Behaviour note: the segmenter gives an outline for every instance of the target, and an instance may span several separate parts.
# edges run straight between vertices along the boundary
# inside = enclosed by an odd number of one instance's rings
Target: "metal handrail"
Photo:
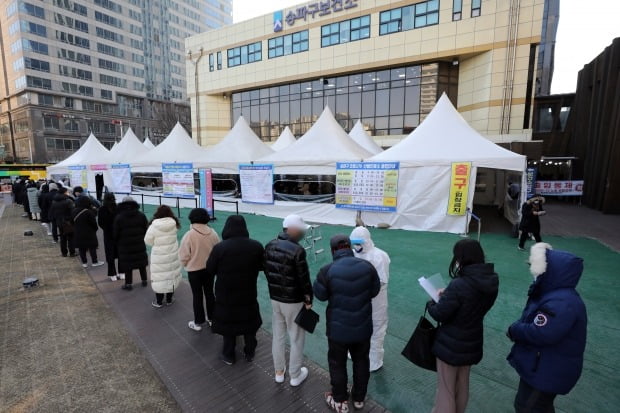
[[[466,211],[467,215],[471,216],[472,218],[476,220],[477,224],[477,240],[480,241],[481,233],[481,218],[476,215],[472,212],[470,208],[467,208]],[[466,219],[465,230],[465,231],[464,235],[467,236],[469,231],[469,220]]]

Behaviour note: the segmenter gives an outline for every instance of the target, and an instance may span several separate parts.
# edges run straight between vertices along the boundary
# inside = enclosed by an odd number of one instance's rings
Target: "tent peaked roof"
[[[258,138],[241,115],[236,123],[226,136],[217,144],[207,149],[207,153],[204,159],[209,165],[232,166],[236,171],[239,163],[251,162],[270,154],[274,151]]]
[[[293,144],[273,154],[261,159],[261,162],[271,162],[278,166],[298,166],[298,173],[333,173],[326,170],[319,171],[318,166],[330,166],[330,171],[337,161],[359,161],[370,158],[372,154],[350,138],[335,119],[330,109],[326,107],[319,118],[307,132]]]
[[[112,149],[110,150],[111,162],[116,163],[127,163],[149,151],[149,150],[145,145],[141,143],[131,128],[129,128],[120,142],[116,143]]]
[[[80,148],[80,149],[62,161],[54,165],[53,167],[65,167],[79,165],[105,164],[110,162],[110,153],[100,142],[95,136],[91,133],[85,142]]]
[[[290,130],[287,125],[277,140],[271,145],[271,149],[275,151],[279,151],[292,144],[296,142],[297,140]]]
[[[152,142],[147,136],[142,144],[149,149],[153,149],[155,146]]]
[[[180,163],[184,162],[199,163],[205,155],[205,149],[193,141],[181,124],[177,122],[175,126],[166,138],[159,145],[131,161],[132,166],[155,166],[160,167],[162,163]]]
[[[374,155],[379,153],[383,151],[383,150],[372,138],[365,130],[360,120],[358,120],[352,129],[349,133],[349,136],[356,142]]]
[[[525,170],[525,157],[505,149],[492,142],[471,127],[455,108],[444,93],[424,121],[413,132],[400,142],[389,149],[372,157],[370,161],[400,161],[402,166],[449,165],[453,162],[472,161],[473,166],[521,171]]]

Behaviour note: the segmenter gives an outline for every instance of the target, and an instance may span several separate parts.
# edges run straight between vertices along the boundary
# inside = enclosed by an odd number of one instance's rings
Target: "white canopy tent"
[[[177,123],[164,141],[152,149],[131,161],[132,172],[161,172],[161,167],[162,163],[193,163],[195,167],[199,167],[204,164],[204,159],[206,155],[207,151],[193,140],[180,123]]]
[[[408,229],[460,233],[464,231],[468,216],[448,216],[447,212],[451,175],[451,166],[453,162],[472,162],[467,208],[472,208],[473,204],[477,168],[487,168],[514,171],[522,174],[523,188],[525,179],[526,157],[507,150],[493,143],[471,127],[456,110],[444,93],[432,111],[417,129],[398,144],[383,152],[372,157],[367,161],[400,161],[398,193],[398,211],[392,215],[372,213],[364,214],[366,223],[388,222],[392,227]]]
[[[373,155],[357,143],[345,132],[335,119],[329,108],[326,106],[320,117],[308,131],[293,144],[279,151],[260,159],[260,163],[274,163],[276,174],[283,174],[336,175],[335,167],[337,162],[346,161],[360,161]]]
[[[217,144],[206,149],[206,153],[201,159],[201,163],[210,168],[216,173],[237,174],[239,171],[239,164],[253,162],[275,152],[271,148],[259,139],[241,115],[236,123],[226,136]]]
[[[155,146],[152,142],[147,136],[142,144],[149,149],[153,149]]]
[[[297,140],[290,130],[287,125],[277,140],[271,145],[271,149],[277,152],[295,143]]]
[[[111,160],[110,152],[105,148],[95,136],[91,133],[79,150],[62,161],[54,165],[47,167],[47,171],[48,177],[67,176],[70,172],[69,167],[74,166],[86,166],[88,183],[88,189],[95,187],[94,178],[95,173],[91,169],[91,165],[102,165],[109,164]]]
[[[150,150],[141,142],[139,140],[131,128],[129,128],[120,142],[116,143],[110,151],[111,163],[129,163],[134,159],[143,155]]]
[[[372,138],[365,130],[360,120],[358,120],[352,129],[349,133],[349,136],[356,142],[374,155],[379,153],[383,151],[383,150]]]

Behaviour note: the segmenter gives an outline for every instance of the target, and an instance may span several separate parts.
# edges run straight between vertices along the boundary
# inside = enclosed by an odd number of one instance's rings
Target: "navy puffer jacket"
[[[335,251],[333,262],[321,268],[313,286],[315,297],[322,302],[328,300],[327,315],[327,335],[330,340],[342,343],[355,343],[370,339],[373,332],[371,300],[380,292],[380,282],[377,272],[372,264],[365,260],[355,257],[351,248]]]
[[[275,239],[268,243],[265,249],[265,258],[264,271],[267,279],[271,299],[277,301],[285,303],[300,303],[306,301],[311,304],[313,295],[305,249],[296,242],[290,239],[289,235],[283,232]]]
[[[509,327],[509,336],[515,343],[507,359],[524,381],[534,388],[543,392],[555,394],[567,394],[576,384],[582,371],[587,331],[587,317],[585,305],[575,289],[583,272],[583,260],[567,252],[546,250],[547,267],[545,272],[537,278],[530,288],[528,301],[520,319]]]

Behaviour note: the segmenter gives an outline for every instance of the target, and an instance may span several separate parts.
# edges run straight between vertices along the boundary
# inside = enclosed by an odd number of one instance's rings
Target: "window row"
[[[363,39],[370,37],[370,15],[364,16],[348,20],[325,25],[321,27],[321,47],[326,47],[339,44],[346,43]]]
[[[121,20],[117,18],[98,11],[95,11],[95,18],[97,21],[114,27],[121,28],[123,27]]]
[[[54,18],[55,22],[61,25],[81,31],[87,33],[89,32],[89,27],[87,23],[58,13],[54,13]]]
[[[62,91],[66,93],[70,93],[75,94],[92,97],[94,93],[94,91],[92,87],[80,85],[75,84],[66,82],[61,82]]]
[[[126,68],[124,64],[119,63],[111,61],[104,59],[98,59],[98,64],[99,68],[100,68],[121,73],[126,73]]]
[[[29,51],[45,55],[48,55],[48,46],[43,43],[31,40],[26,39],[22,39],[15,42],[11,45],[11,51],[13,54],[18,52],[22,50]]]
[[[78,139],[51,138],[46,138],[46,148],[49,150],[77,151],[80,147],[80,140]],[[48,130],[48,123],[46,122],[45,126]],[[58,126],[52,129],[58,130]]]
[[[251,44],[233,48],[227,50],[228,63],[228,67],[233,67],[245,64],[256,62],[262,60],[262,42],[256,42]]]
[[[214,54],[210,52],[209,57],[209,71],[212,72],[215,70],[215,61]],[[217,70],[221,70],[222,68],[222,52],[218,51],[217,54]]]
[[[90,71],[64,65],[59,65],[59,74],[68,77],[90,81],[92,81],[92,72]]]
[[[50,72],[50,66],[49,62],[27,57],[23,57],[13,62],[13,67],[16,72],[24,68],[45,72]]]
[[[70,50],[64,49],[58,49],[58,57],[66,60],[84,64],[87,65],[91,65],[91,57],[88,55]]]
[[[110,10],[114,11],[118,13],[122,13],[122,7],[118,4],[110,0],[94,0],[94,4]]]
[[[20,31],[24,33],[31,33],[38,36],[46,37],[47,33],[46,28],[44,25],[37,24],[32,22],[24,21],[20,21],[18,20],[9,26],[9,34],[13,35]]]
[[[90,47],[90,43],[88,39],[68,33],[56,30],[56,39],[62,42],[66,43],[87,49],[91,48]]]
[[[87,8],[80,4],[71,0],[53,0],[53,4],[56,6],[75,13],[83,16],[87,16]]]
[[[308,41],[309,34],[308,30],[298,32],[294,33],[269,39],[268,42],[268,59],[302,52],[309,50],[309,39]]]
[[[412,5],[388,10],[380,13],[380,19],[379,34],[384,35],[428,26],[438,24],[439,20],[439,0],[429,0]]]
[[[46,144],[48,149],[69,150],[79,149],[80,145],[79,140],[56,138],[46,138]],[[61,117],[50,115],[43,116],[44,124],[44,128],[47,130],[60,130]],[[79,132],[79,122],[74,119],[69,119],[63,118],[62,120],[63,130],[67,132]],[[49,146],[53,145],[53,147]]]
[[[98,27],[96,29],[96,35],[101,38],[108,40],[109,40],[122,44],[124,44],[124,39],[123,35],[116,32],[105,29]]]

